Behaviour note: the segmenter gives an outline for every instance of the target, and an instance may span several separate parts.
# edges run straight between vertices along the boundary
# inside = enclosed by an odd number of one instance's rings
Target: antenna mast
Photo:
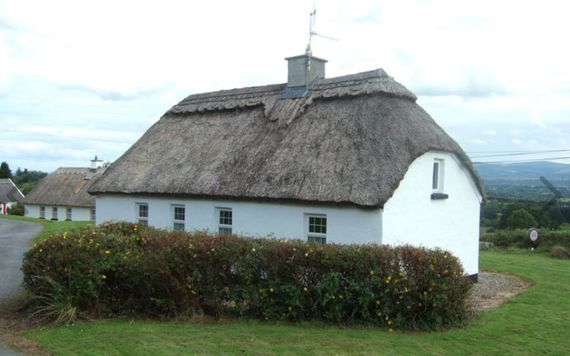
[[[315,31],[316,17],[316,5],[314,2],[312,11],[310,14],[309,38],[308,44],[306,48],[307,64],[307,70],[310,70],[310,68],[312,53],[311,45],[313,36],[318,36],[327,39],[335,41],[338,41],[338,39],[326,36],[319,34]]]

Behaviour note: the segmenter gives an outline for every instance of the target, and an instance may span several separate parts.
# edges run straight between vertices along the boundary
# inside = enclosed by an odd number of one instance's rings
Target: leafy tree
[[[12,178],[12,174],[8,164],[7,162],[2,162],[0,165],[0,178]]]
[[[525,228],[536,227],[538,223],[534,217],[527,210],[523,209],[517,209],[510,214],[507,219],[507,227],[512,229]]]
[[[37,183],[47,175],[47,173],[39,171],[30,171],[27,169],[21,170],[19,167],[18,169],[13,177],[13,182],[17,185],[24,195],[28,194],[35,186]]]

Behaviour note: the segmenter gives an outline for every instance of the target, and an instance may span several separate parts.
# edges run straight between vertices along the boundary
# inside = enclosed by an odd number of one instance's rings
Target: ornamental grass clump
[[[461,324],[467,319],[466,298],[470,286],[457,259],[446,251],[409,247],[394,247],[371,245],[318,245],[297,240],[255,239],[232,236],[212,236],[202,233],[168,232],[126,223],[115,223],[94,227],[88,227],[48,239],[34,247],[26,254],[23,266],[25,287],[31,296],[30,303],[48,318],[72,323],[69,317],[122,315],[165,318],[203,314],[215,317],[228,316],[295,321],[314,320],[338,324],[370,324],[389,328],[434,329]],[[48,305],[54,300],[61,302],[63,290],[65,309]],[[53,312],[62,309],[67,315],[57,317]]]

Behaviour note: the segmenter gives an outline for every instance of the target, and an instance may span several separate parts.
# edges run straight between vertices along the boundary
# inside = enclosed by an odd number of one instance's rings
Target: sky
[[[107,162],[115,161],[155,122],[171,107],[190,94],[217,90],[285,82],[287,75],[286,57],[303,54],[308,41],[309,15],[315,3],[311,0],[265,1],[128,1],[0,0],[0,161],[7,161],[14,171],[17,167],[50,172],[61,166],[87,166],[95,155]],[[456,1],[420,0],[332,1],[318,1],[315,32],[338,40],[314,37],[312,43],[313,55],[328,59],[326,75],[332,77],[381,68],[417,95],[419,104],[451,135],[476,162],[545,159],[570,156],[570,20],[570,1]],[[532,153],[523,155],[511,155],[517,152]]]

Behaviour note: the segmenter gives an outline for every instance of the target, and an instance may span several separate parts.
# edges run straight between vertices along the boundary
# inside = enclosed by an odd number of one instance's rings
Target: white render
[[[25,204],[25,216],[27,217],[40,218],[40,206],[45,206],[45,220],[52,220],[52,211],[53,205],[45,205]],[[70,207],[72,211],[71,221],[91,221],[91,208],[83,207]],[[57,210],[57,221],[66,221],[66,209],[69,207],[63,206],[56,206]]]
[[[437,247],[450,251],[460,259],[467,274],[478,274],[479,211],[482,198],[471,175],[454,154],[439,152],[429,152],[416,159],[383,209],[364,209],[353,206],[335,206],[266,202],[193,199],[179,199],[168,197],[103,194],[96,196],[97,224],[109,221],[120,221],[137,222],[137,203],[148,203],[148,224],[158,228],[173,229],[173,205],[185,206],[185,230],[218,233],[218,208],[231,208],[233,217],[232,232],[239,235],[254,237],[270,237],[307,239],[308,215],[325,215],[327,219],[326,241],[330,243],[353,244],[382,244],[399,245],[406,244],[431,248]],[[443,160],[443,188],[439,191],[449,195],[448,199],[436,200],[431,199],[433,166],[434,159]]]
[[[307,219],[307,214],[326,215],[327,219],[327,242],[347,244],[358,243],[381,243],[381,209],[361,209],[353,207],[338,207],[262,202],[253,202],[218,200],[175,199],[164,197],[130,196],[113,195],[99,195],[96,199],[97,218],[96,223],[100,224],[107,221],[119,221],[138,222],[136,203],[147,203],[149,208],[148,224],[158,228],[173,229],[173,205],[181,205],[185,207],[185,230],[190,231],[207,231],[213,233],[218,233],[218,208],[231,208],[233,217],[232,232],[239,235],[253,237],[272,237],[306,239]]]
[[[449,251],[459,258],[466,273],[471,275],[478,273],[479,239],[479,215],[482,198],[469,172],[454,154],[439,152],[428,152],[415,160],[411,165],[393,195],[384,206],[383,219],[383,243],[393,245],[407,244],[432,248],[438,247]],[[433,164],[435,159],[442,159],[444,163],[443,188],[441,192],[449,195],[448,199],[434,200],[430,197],[433,192],[432,185]]]

